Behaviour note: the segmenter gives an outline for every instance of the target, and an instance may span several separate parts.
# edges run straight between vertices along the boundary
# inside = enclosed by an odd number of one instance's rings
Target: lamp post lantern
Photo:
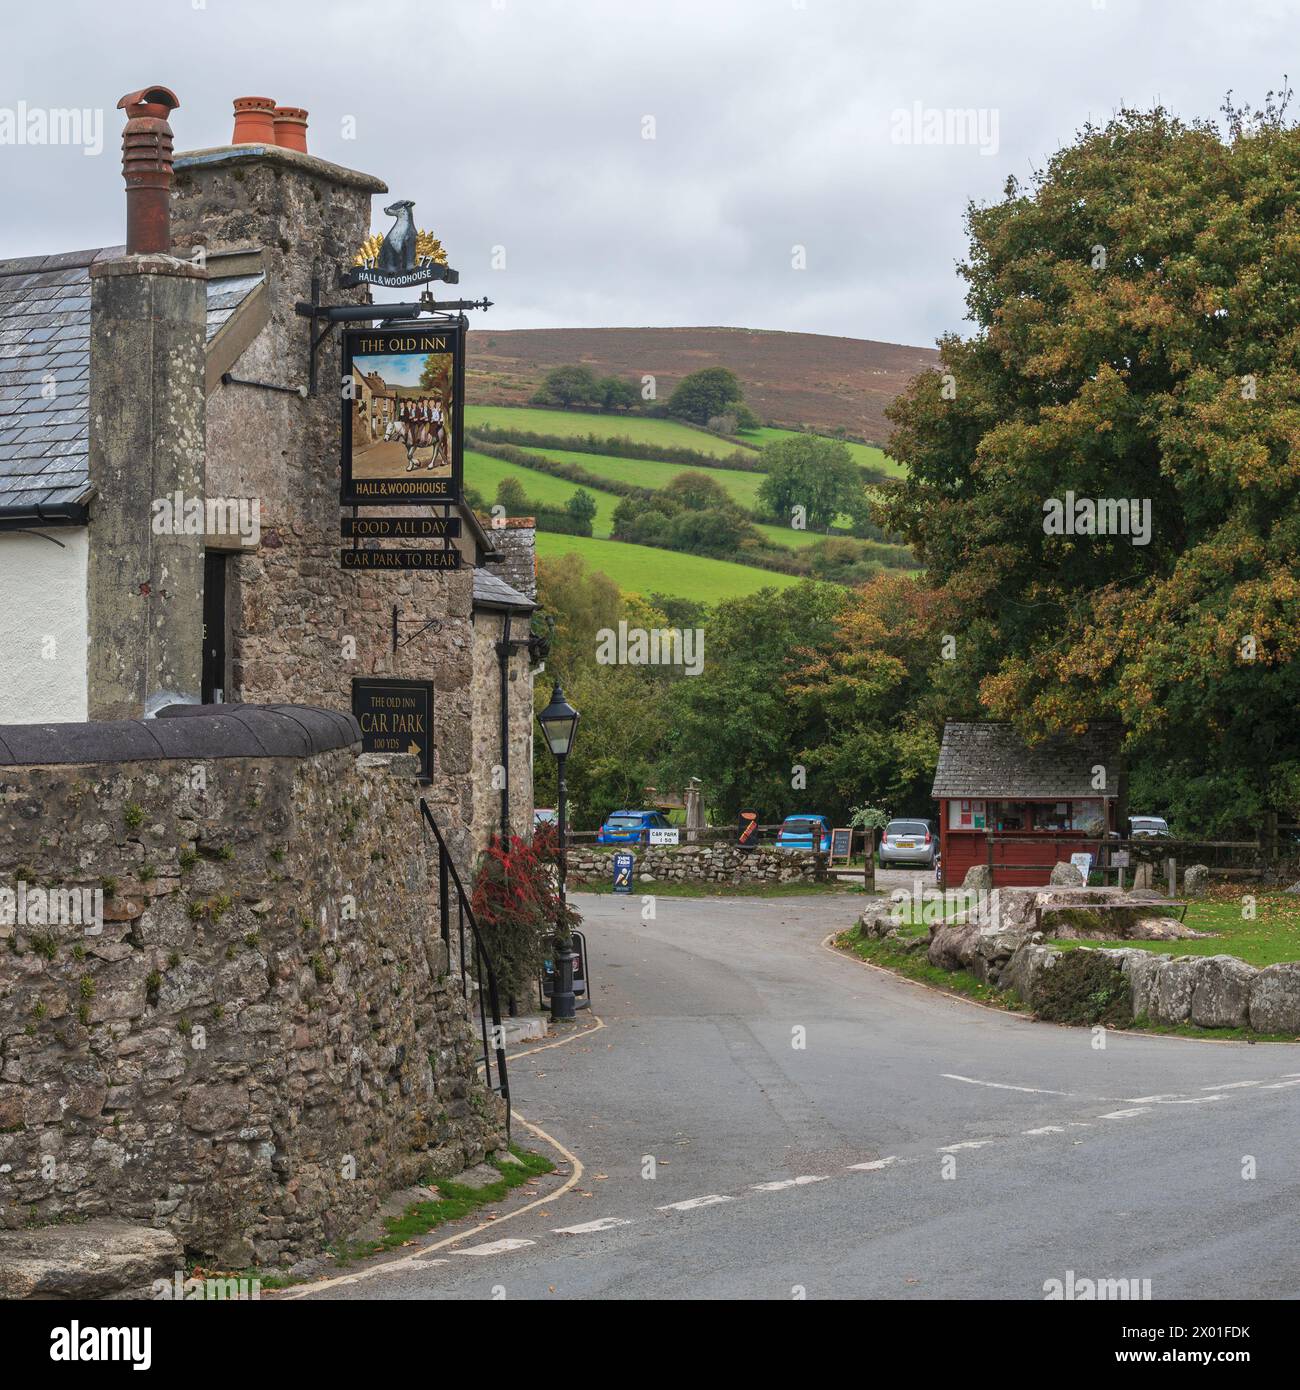
[[[550,703],[537,715],[548,745],[557,762],[557,810],[558,824],[557,843],[559,867],[559,895],[562,912],[566,905],[567,849],[567,792],[565,778],[565,764],[573,744],[580,713],[565,700],[561,684],[557,680]],[[562,916],[553,937],[554,978],[551,999],[551,1016],[553,1020],[575,1018],[576,1008],[573,981],[574,952],[567,922]]]

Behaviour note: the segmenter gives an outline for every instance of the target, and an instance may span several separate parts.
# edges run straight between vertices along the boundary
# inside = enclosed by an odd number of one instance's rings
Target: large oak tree
[[[1164,111],[1122,112],[1103,127],[1087,127],[1023,187],[1010,180],[1000,203],[969,209],[968,307],[975,333],[942,340],[940,369],[920,375],[893,407],[890,451],[910,472],[883,504],[884,521],[907,537],[941,594],[941,611],[956,642],[954,711],[1011,718],[1031,735],[1118,713],[1129,731],[1135,809],[1168,810],[1193,832],[1245,828],[1267,807],[1300,814],[1300,578],[1300,132],[1271,97],[1262,114],[1225,109],[1225,125],[1183,124]],[[1150,543],[1126,535],[1048,534],[1043,507],[1068,493],[1087,499],[1131,499],[1150,504]]]

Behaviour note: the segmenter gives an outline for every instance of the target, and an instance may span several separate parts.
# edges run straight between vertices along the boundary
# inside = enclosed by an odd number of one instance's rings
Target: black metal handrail
[[[456,890],[459,956],[461,968],[462,996],[467,999],[469,988],[465,951],[465,928],[468,921],[474,945],[474,968],[486,1082],[489,1088],[500,1094],[506,1105],[507,1137],[510,1129],[510,1098],[502,1019],[496,975],[470,902],[450,851],[425,799],[421,798],[420,809],[423,820],[433,832],[438,846],[439,862],[439,913],[441,938],[451,952],[449,887],[453,882]],[[489,1043],[487,1008],[491,1008],[493,1048]],[[492,1050],[496,1055],[497,1084],[492,1083]]]

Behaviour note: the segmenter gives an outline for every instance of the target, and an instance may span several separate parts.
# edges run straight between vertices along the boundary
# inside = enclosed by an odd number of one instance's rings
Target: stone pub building
[[[418,812],[423,797],[467,882],[475,850],[501,829],[531,832],[533,529],[526,521],[490,531],[462,506],[459,570],[356,572],[340,568],[338,333],[320,346],[318,393],[307,393],[314,326],[296,311],[318,285],[322,302],[365,305],[367,288],[337,289],[337,274],[368,235],[379,178],[312,157],[298,127],[280,144],[269,121],[260,138],[172,155],[172,92],[157,86],[125,96],[126,245],[0,262],[0,1295],[60,1295],[37,1247],[67,1222],[133,1270],[292,1263],[355,1227],[395,1188],[475,1162],[505,1142],[505,1107],[480,1079],[474,980],[439,929],[437,854]],[[363,754],[351,709],[355,678],[391,677],[432,684],[432,775],[418,781],[414,757]],[[93,920],[64,921],[72,891],[100,894]]]

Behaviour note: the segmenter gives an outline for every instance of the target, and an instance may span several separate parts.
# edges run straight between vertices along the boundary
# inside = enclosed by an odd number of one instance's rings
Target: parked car
[[[644,831],[656,828],[669,828],[669,821],[660,811],[650,811],[619,810],[611,814],[600,828],[597,837],[597,844],[619,844],[640,843]]]
[[[933,867],[938,851],[938,841],[928,820],[918,819],[896,819],[889,822],[885,828],[879,848],[880,866],[899,863],[917,863]]]
[[[534,808],[533,821],[535,830],[544,825],[558,826],[558,811],[553,808]]]
[[[1129,838],[1171,838],[1171,832],[1166,819],[1157,816],[1141,815],[1128,817]]]
[[[776,848],[784,850],[809,850],[814,848],[814,835],[817,836],[817,847],[820,852],[829,854],[831,846],[831,827],[826,817],[819,815],[794,815],[786,818],[779,830],[776,839]]]

